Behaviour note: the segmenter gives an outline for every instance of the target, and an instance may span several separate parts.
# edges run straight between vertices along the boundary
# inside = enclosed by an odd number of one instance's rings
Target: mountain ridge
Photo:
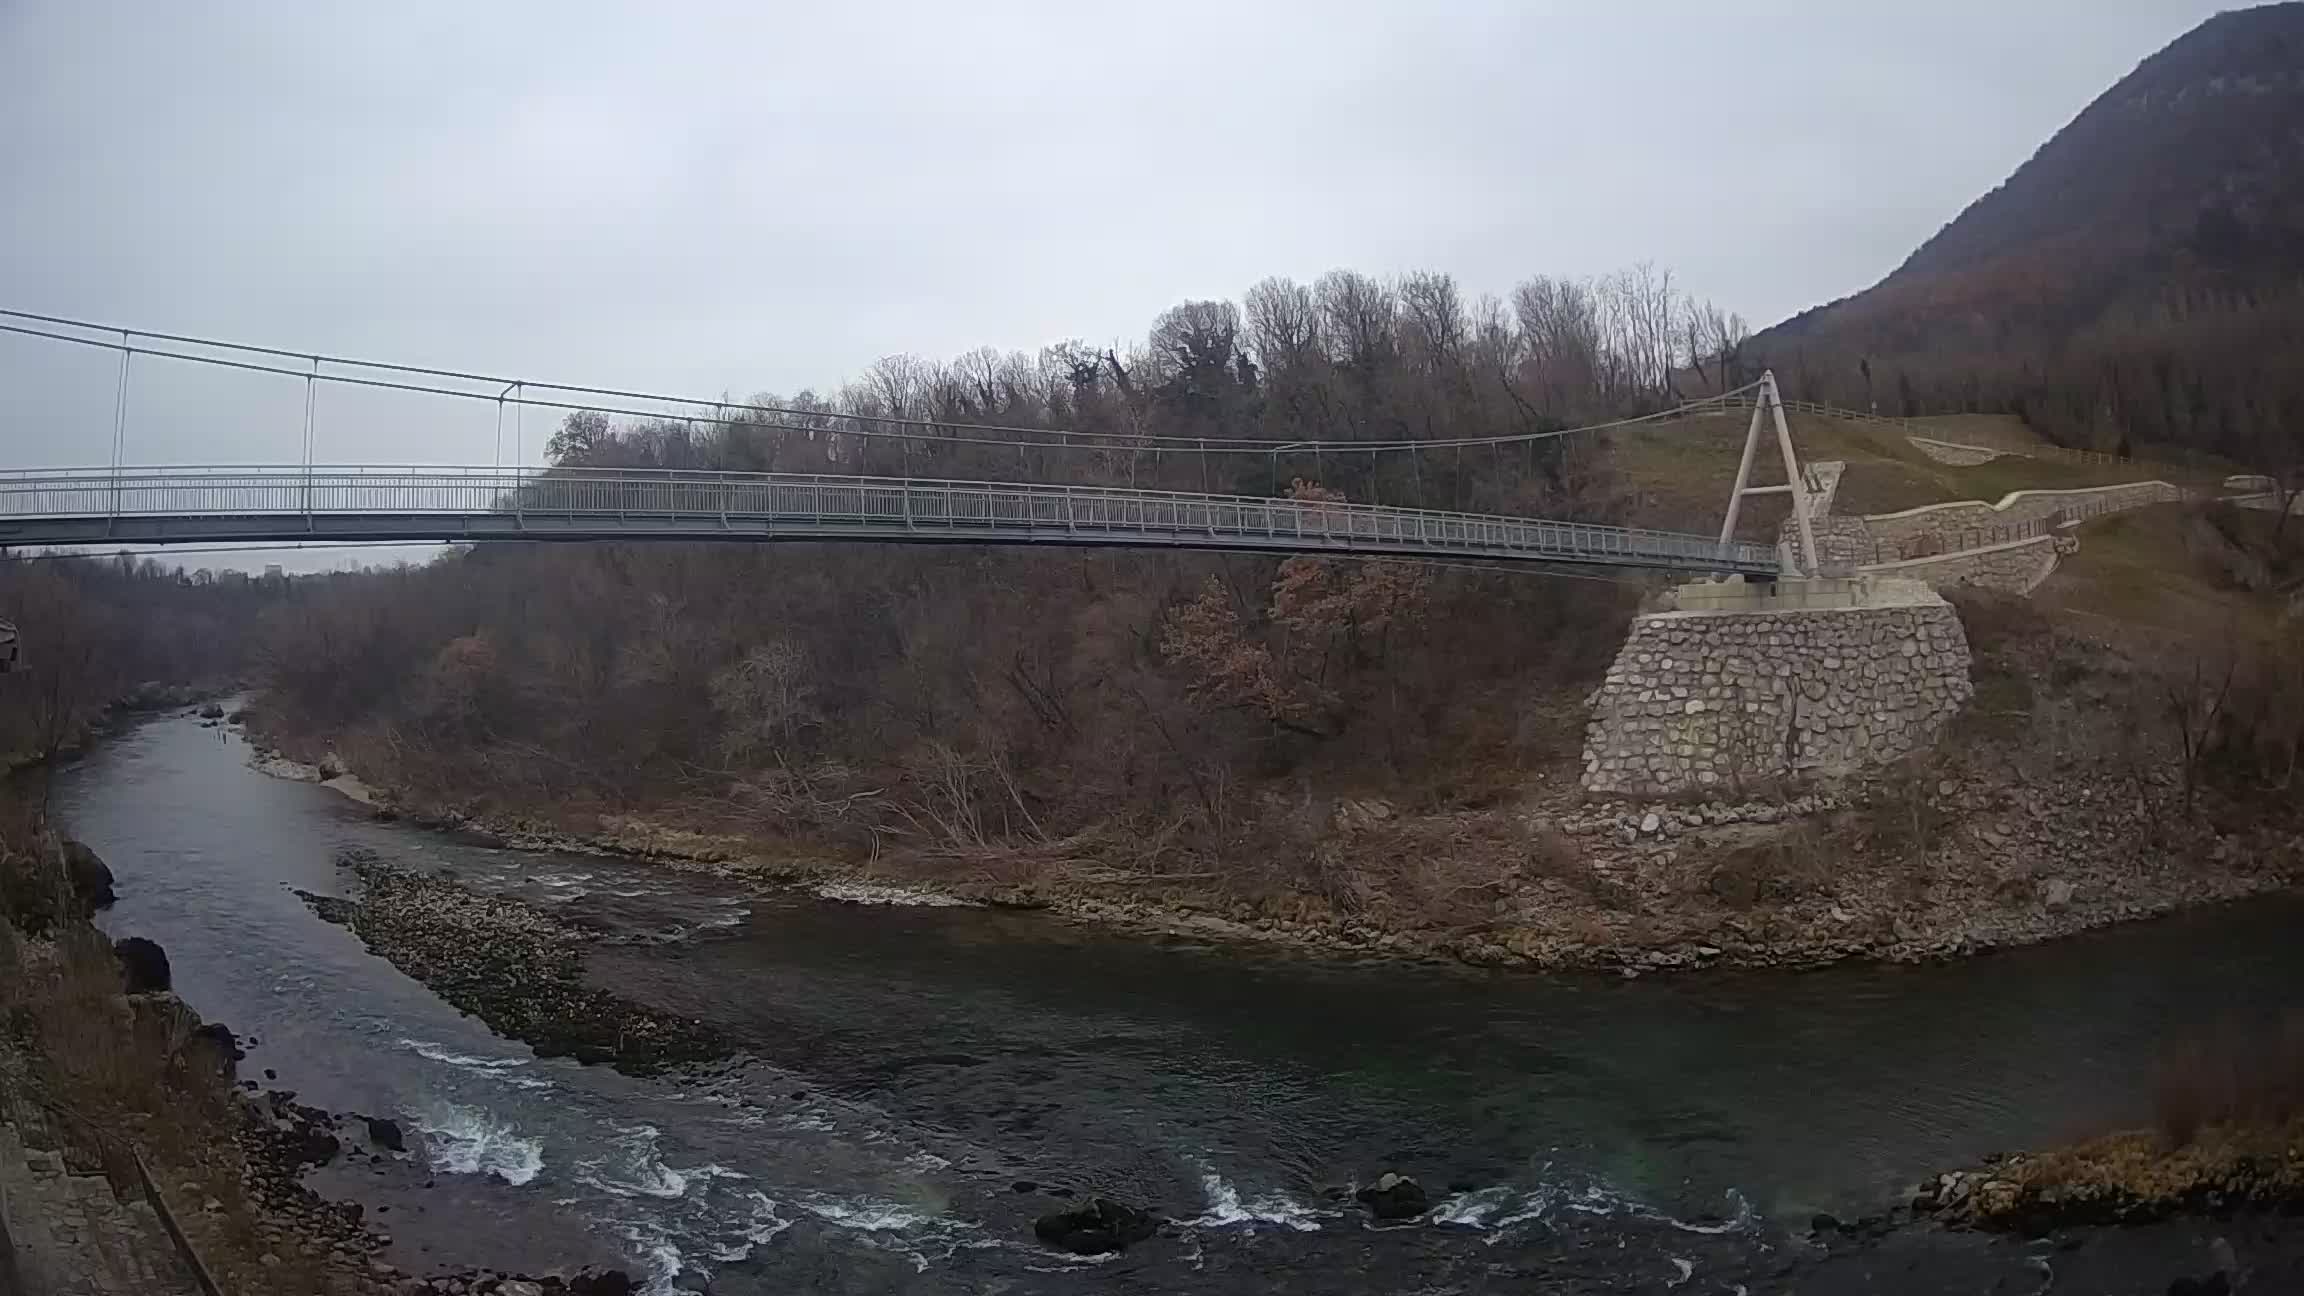
[[[2304,376],[2287,382],[2244,371],[2304,338],[2304,2],[2221,12],[2153,54],[2084,108],[1999,185],[1975,199],[1877,285],[1795,315],[1752,339],[1751,356],[1780,369],[1806,395],[1906,413],[1983,409],[2023,413],[2056,440],[2109,448],[2149,441],[2262,459],[2276,424],[2304,424]]]

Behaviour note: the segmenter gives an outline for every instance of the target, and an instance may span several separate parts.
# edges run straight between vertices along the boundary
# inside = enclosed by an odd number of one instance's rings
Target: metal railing
[[[0,471],[0,544],[164,543],[219,540],[610,538],[760,538],[1021,542],[1385,553],[1581,563],[1694,571],[1775,572],[1781,562],[1774,546],[1675,532],[1540,519],[1321,501],[1048,484],[666,470],[543,469],[377,466],[190,467]]]

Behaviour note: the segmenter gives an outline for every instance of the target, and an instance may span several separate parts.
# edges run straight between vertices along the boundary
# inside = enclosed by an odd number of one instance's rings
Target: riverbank
[[[2119,1131],[2063,1147],[1996,1158],[1980,1167],[1946,1173],[1918,1187],[1913,1207],[1956,1227],[2029,1234],[2076,1226],[2125,1226],[2184,1216],[2224,1215],[2241,1208],[2294,1214],[2304,1206],[2304,1118],[2209,1126],[2181,1143],[2149,1129]]]
[[[1446,1285],[1471,1293],[1547,1284],[1565,1291],[1924,1292],[2037,1288],[2027,1238],[1925,1227],[1808,1236],[1814,1211],[1855,1220],[1930,1170],[2081,1127],[2132,1124],[2146,1101],[2128,1059],[2152,1055],[2167,1022],[2212,1020],[2238,986],[2294,984],[2304,970],[2291,900],[2181,917],[1973,964],[1671,979],[1467,975],[1447,969],[1288,957],[1214,941],[1148,942],[995,907],[835,904],[644,862],[496,849],[385,821],[348,799],[253,771],[237,736],[173,715],[120,737],[58,780],[58,812],[121,872],[113,933],[166,939],[181,992],[256,1034],[241,1074],[275,1068],[297,1104],[390,1117],[405,1131],[406,1158],[374,1145],[357,1118],[328,1131],[340,1154],[302,1181],[392,1236],[378,1257],[411,1273],[460,1273],[476,1262],[538,1274],[583,1258],[686,1289],[950,1295],[993,1287],[1054,1296],[1084,1279],[1035,1235],[1039,1218],[1105,1198],[1143,1208],[1173,1230],[1096,1265],[1098,1284],[1225,1293]],[[516,901],[583,933],[584,975],[600,989],[707,1023],[742,1055],[739,1064],[651,1078],[536,1056],[435,995],[290,890],[363,902],[366,883],[336,862],[349,847],[482,895]],[[2080,1231],[2077,1249],[2049,1256],[2066,1290],[2159,1296],[2223,1223],[2175,1218],[2146,1229]],[[1371,1228],[1353,1192],[1389,1171],[1417,1178],[1430,1194],[1422,1218]]]
[[[2110,777],[2094,766],[2030,776],[1986,769],[1989,751],[1780,799],[1656,806],[1536,793],[1507,808],[1412,817],[1378,800],[1347,801],[1334,811],[1332,834],[1352,858],[1387,861],[1390,887],[1341,898],[1231,888],[1220,871],[1173,875],[1096,866],[1096,840],[939,852],[888,851],[861,863],[797,842],[665,822],[652,815],[574,812],[550,817],[455,809],[341,771],[269,755],[257,763],[268,774],[320,782],[386,815],[512,849],[615,854],[763,887],[801,885],[855,903],[960,902],[1041,909],[1072,920],[1169,936],[1276,944],[1332,955],[1443,959],[1483,966],[1646,974],[1714,967],[1815,967],[1850,959],[1919,963],[2014,947],[2292,887],[2304,876],[2304,834],[2269,822],[2220,833],[2205,816],[2171,817],[2172,775]]]
[[[115,946],[90,921],[113,901],[109,872],[84,845],[60,842],[26,820],[11,820],[0,833],[0,1051],[0,1176],[19,1187],[10,1209],[49,1214],[15,1221],[24,1234],[22,1263],[48,1282],[194,1296],[198,1271],[232,1292],[286,1296],[408,1296],[411,1291],[540,1296],[545,1292],[622,1296],[631,1286],[619,1277],[591,1271],[531,1278],[466,1269],[419,1277],[381,1258],[392,1237],[355,1203],[325,1197],[302,1183],[306,1171],[333,1163],[405,1160],[407,1143],[396,1121],[317,1110],[238,1076],[244,1041],[220,1023],[209,1022],[170,989],[166,951],[141,937]]]
[[[499,772],[563,759],[545,750],[416,750],[396,738],[285,732],[259,702],[250,718],[253,739],[287,749],[272,771],[317,778],[386,814],[516,848],[627,855],[759,886],[807,885],[830,897],[924,897],[1039,909],[1083,923],[1190,938],[1247,941],[1337,955],[1641,975],[1716,967],[1807,968],[1855,959],[1910,964],[2003,949],[2294,887],[2304,878],[2304,814],[2281,798],[2207,778],[2167,720],[2161,665],[2143,647],[2075,634],[2019,604],[1964,603],[1976,698],[1931,750],[1862,774],[1693,802],[1646,803],[1586,797],[1580,786],[1581,702],[1553,691],[1529,696],[1516,756],[1494,769],[1450,768],[1383,787],[1322,786],[1314,777],[1224,789],[1218,826],[1187,831],[1117,815],[1064,834],[1044,832],[1021,789],[1001,792],[1022,815],[994,834],[973,813],[955,824],[909,767],[831,775],[726,773],[619,800],[520,796]],[[492,776],[448,779],[441,771],[469,766]]]

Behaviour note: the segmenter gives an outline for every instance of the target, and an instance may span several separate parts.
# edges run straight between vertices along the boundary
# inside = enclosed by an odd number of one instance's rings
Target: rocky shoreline
[[[2209,1128],[2180,1146],[2151,1131],[2123,1131],[2060,1148],[1991,1158],[1982,1167],[1945,1173],[1919,1187],[1911,1207],[1951,1227],[2029,1234],[2082,1226],[2130,1226],[2184,1216],[2224,1216],[2242,1208],[2304,1214],[2304,1120]]]
[[[101,1127],[28,1080],[34,1059],[13,1055],[14,1041],[0,1037],[0,1123],[35,1122],[64,1147],[66,1161],[103,1168],[119,1191],[135,1197],[148,1164],[153,1193],[207,1267],[224,1275],[231,1290],[325,1293],[329,1296],[630,1296],[638,1286],[622,1271],[596,1268],[532,1275],[466,1267],[419,1277],[384,1258],[393,1240],[387,1227],[354,1202],[329,1199],[303,1182],[309,1172],[334,1163],[394,1163],[411,1161],[407,1138],[396,1121],[350,1113],[333,1113],[299,1104],[293,1091],[261,1089],[256,1081],[238,1078],[238,1064],[258,1041],[238,1038],[221,1023],[206,1022],[171,989],[131,987],[115,999],[121,1021],[134,1024],[124,1048],[166,1050],[158,1061],[188,1086],[172,1102],[171,1158],[128,1158],[115,1146],[124,1129]]]
[[[247,1158],[249,1195],[265,1212],[258,1231],[269,1255],[294,1242],[323,1257],[332,1268],[366,1280],[375,1291],[401,1296],[629,1296],[638,1286],[621,1270],[582,1268],[566,1274],[531,1275],[468,1267],[417,1277],[380,1258],[393,1241],[383,1222],[367,1222],[358,1203],[328,1200],[302,1182],[304,1174],[337,1161],[382,1165],[407,1159],[406,1139],[397,1122],[351,1113],[338,1114],[297,1104],[293,1091],[257,1091],[253,1081],[245,1081],[244,1120],[236,1136]]]
[[[499,1034],[527,1042],[540,1057],[567,1056],[585,1063],[608,1063],[633,1074],[650,1074],[675,1066],[716,1061],[727,1056],[727,1047],[702,1023],[638,1005],[585,983],[582,950],[591,937],[583,930],[515,901],[484,895],[452,881],[387,865],[364,852],[350,851],[337,860],[363,884],[357,900],[298,893],[323,919],[349,927],[371,948],[461,1010],[477,1016]]]

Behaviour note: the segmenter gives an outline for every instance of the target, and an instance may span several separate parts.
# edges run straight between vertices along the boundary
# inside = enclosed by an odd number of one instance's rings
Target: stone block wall
[[[1871,563],[1877,554],[1867,519],[1850,516],[1817,516],[1810,521],[1826,569],[1844,569]],[[1787,518],[1779,526],[1778,544],[1788,546],[1793,555],[1804,562],[1799,529],[1793,519]]]
[[[1726,789],[1740,782],[1851,771],[1885,762],[1927,745],[1972,694],[1967,643],[1955,610],[1926,588],[1899,581],[1899,597],[1889,605],[1820,610],[1663,612],[1638,616],[1604,682],[1591,698],[1583,784],[1588,791],[1606,795],[1659,796]]]
[[[2077,538],[2067,535],[2045,534],[2031,538],[1939,556],[1862,566],[1864,574],[1921,580],[1938,589],[1963,586],[1992,590],[2018,596],[2028,595],[2054,571],[2061,555],[2078,549]]]
[[[1972,543],[1973,533],[2043,521],[2067,510],[2113,511],[2185,499],[2184,490],[2168,482],[2152,481],[2093,488],[2014,492],[1996,504],[1972,501],[1926,506],[1896,513],[1868,515],[1866,519],[1874,538],[1886,543],[1898,543],[1925,538],[1951,551]]]

